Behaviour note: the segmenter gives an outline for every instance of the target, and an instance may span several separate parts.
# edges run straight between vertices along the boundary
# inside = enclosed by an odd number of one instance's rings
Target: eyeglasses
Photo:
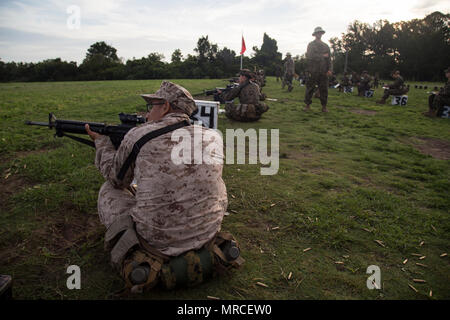
[[[147,104],[147,112],[150,112],[153,107],[153,106],[158,105],[164,105],[165,103],[165,101],[161,101],[159,102],[151,102]]]

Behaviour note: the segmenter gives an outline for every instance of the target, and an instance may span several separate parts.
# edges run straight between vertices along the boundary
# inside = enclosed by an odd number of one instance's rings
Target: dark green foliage
[[[379,72],[380,76],[387,78],[393,69],[399,69],[404,76],[410,80],[433,81],[444,81],[443,69],[448,67],[448,58],[450,54],[449,28],[450,14],[435,12],[422,19],[416,19],[394,23],[381,19],[371,26],[369,24],[356,21],[349,25],[347,33],[342,35],[341,39],[335,38],[330,39],[334,60],[334,71],[340,73],[344,71],[345,57],[345,52],[348,52],[348,70],[359,72],[366,69],[372,74]]]

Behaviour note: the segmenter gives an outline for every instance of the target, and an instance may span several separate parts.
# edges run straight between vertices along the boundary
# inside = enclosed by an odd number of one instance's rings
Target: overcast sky
[[[251,56],[253,46],[261,46],[264,32],[277,41],[279,50],[284,56],[287,51],[295,55],[305,53],[308,42],[313,40],[311,33],[316,26],[320,26],[327,32],[322,39],[326,41],[346,31],[348,24],[356,20],[371,24],[380,19],[386,19],[392,22],[421,18],[435,11],[450,13],[450,0],[383,0],[373,1],[325,0],[249,0],[244,1],[180,0],[151,1],[137,0],[74,0],[6,1],[0,0],[0,59],[5,62],[12,61],[35,62],[59,57],[64,60],[82,62],[90,45],[98,41],[104,41],[116,48],[119,57],[126,59],[140,58],[154,52],[163,53],[166,61],[170,61],[172,52],[177,48],[181,49],[183,55],[192,54],[198,39],[204,35],[208,35],[211,42],[218,44],[220,48],[226,46],[239,54],[241,45],[241,34],[243,33],[247,49],[245,56]],[[76,29],[75,11],[68,11],[69,6],[77,6],[80,10],[80,26]]]

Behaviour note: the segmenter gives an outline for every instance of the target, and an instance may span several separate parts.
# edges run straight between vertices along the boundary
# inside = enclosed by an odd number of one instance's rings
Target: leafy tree
[[[171,58],[171,62],[174,63],[179,63],[181,62],[183,57],[180,49],[176,49],[172,54]]]
[[[267,75],[275,75],[276,65],[281,63],[282,54],[278,52],[277,41],[271,38],[264,32],[263,42],[259,50],[255,45],[253,48],[254,52],[253,60],[257,65],[262,66],[265,70]]]
[[[91,45],[87,52],[86,57],[87,61],[97,55],[102,55],[105,59],[113,61],[119,61],[119,59],[117,55],[117,50],[113,47],[107,44],[103,41],[99,42],[97,42]]]

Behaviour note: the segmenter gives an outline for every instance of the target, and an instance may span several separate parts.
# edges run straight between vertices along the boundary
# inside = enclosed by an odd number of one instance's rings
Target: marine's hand
[[[330,54],[326,53],[322,55],[324,56],[323,57],[327,58],[330,56],[328,55]]]
[[[85,127],[86,131],[90,137],[93,141],[101,136],[99,133],[94,132],[90,130],[89,124],[85,124]]]
[[[332,75],[332,71],[330,69],[327,73],[327,76],[331,76]]]

